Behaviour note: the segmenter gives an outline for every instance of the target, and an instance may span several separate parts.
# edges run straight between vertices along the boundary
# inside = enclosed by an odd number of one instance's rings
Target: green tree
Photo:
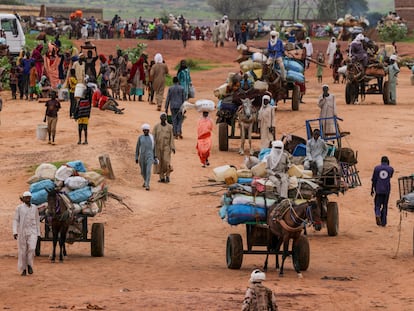
[[[408,30],[405,24],[400,24],[394,23],[390,25],[384,25],[377,27],[377,31],[378,31],[380,39],[383,41],[399,41],[405,38],[407,34]]]
[[[255,18],[263,15],[263,14],[272,2],[272,0],[212,0],[208,0],[207,4],[214,8],[215,11],[221,14],[226,14],[230,20],[235,19],[251,18]]]
[[[331,20],[336,19],[340,17],[344,17],[346,14],[350,14],[354,16],[362,16],[366,15],[369,10],[367,0],[319,0],[318,8],[319,14],[318,19],[323,20]]]

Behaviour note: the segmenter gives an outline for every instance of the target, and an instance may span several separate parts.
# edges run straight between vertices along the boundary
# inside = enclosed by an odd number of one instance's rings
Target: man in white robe
[[[290,166],[290,156],[288,152],[284,151],[284,145],[282,141],[278,140],[272,142],[272,146],[270,154],[267,160],[266,171],[269,179],[276,187],[278,194],[283,198],[288,198],[288,194],[289,178],[287,172]]]
[[[270,104],[269,106],[270,100],[270,96],[265,94],[262,98],[262,105],[258,113],[258,117],[260,130],[261,144],[261,149],[265,148],[269,148],[270,142],[274,140],[275,132],[275,127],[273,126],[274,122],[274,109]]]
[[[307,170],[311,169],[311,163],[317,166],[317,172],[318,176],[321,176],[323,171],[323,163],[328,151],[327,146],[324,140],[320,138],[320,133],[319,129],[314,129],[312,138],[308,140],[306,147],[306,156],[304,162],[304,169]]]
[[[31,203],[31,198],[32,196],[30,192],[26,191],[21,198],[23,203],[17,206],[13,222],[13,238],[18,240],[18,270],[24,277],[26,273],[33,274],[33,265],[36,246],[38,237],[40,237],[40,219],[37,207]]]
[[[337,115],[336,106],[336,101],[335,96],[329,93],[329,86],[325,84],[322,88],[323,94],[319,96],[318,102],[318,106],[321,110],[320,113],[319,118],[330,118],[321,121],[323,134],[322,136],[325,138],[331,136],[335,136],[340,133],[336,133],[336,128],[335,121],[333,117]]]

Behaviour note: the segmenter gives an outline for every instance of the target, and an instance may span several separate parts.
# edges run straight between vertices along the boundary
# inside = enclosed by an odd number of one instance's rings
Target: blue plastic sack
[[[306,156],[306,145],[304,144],[298,144],[295,148],[292,154],[294,156]]]
[[[47,192],[45,189],[43,189],[36,192],[32,192],[32,194],[31,203],[37,205],[47,202],[48,193]]]
[[[242,184],[251,184],[251,183],[253,179],[254,178],[245,178],[239,177],[237,181],[237,183]]]
[[[286,70],[289,71],[289,70],[294,71],[299,73],[303,73],[304,71],[304,66],[299,62],[293,59],[285,58],[283,60],[284,65]]]
[[[235,225],[247,222],[257,222],[266,221],[266,208],[257,207],[252,205],[240,204],[234,204],[236,205],[231,205],[227,207],[227,220],[230,225]]]
[[[305,80],[305,78],[303,74],[302,73],[291,70],[288,70],[287,73],[286,77],[287,81],[291,81],[303,83]]]
[[[78,172],[86,172],[86,169],[82,161],[78,160],[77,161],[73,161],[65,163],[67,164],[67,165],[73,168]]]
[[[55,184],[52,180],[48,179],[45,179],[31,184],[29,189],[32,194],[37,192],[41,190],[51,190],[55,188]]]
[[[67,193],[67,195],[71,201],[71,202],[75,203],[79,203],[85,201],[87,201],[92,194],[91,189],[90,187],[84,187]]]

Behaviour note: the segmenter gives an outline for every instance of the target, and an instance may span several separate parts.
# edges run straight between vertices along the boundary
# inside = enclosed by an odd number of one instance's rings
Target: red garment
[[[98,108],[101,110],[103,110],[103,106],[104,106],[108,99],[108,97],[103,95],[101,96],[100,96],[98,104]]]
[[[208,159],[210,155],[210,151],[212,146],[212,140],[211,133],[213,129],[213,123],[210,118],[206,118],[202,117],[203,118],[199,119],[197,129],[198,137],[196,149],[198,150],[198,155],[202,164],[204,165]]]
[[[94,107],[98,107],[99,101],[99,100],[101,96],[102,95],[100,90],[98,89],[96,90],[95,90],[92,96],[92,106]]]
[[[43,57],[41,53],[44,45],[40,44],[32,51],[32,58],[35,62],[35,64],[36,70],[38,75],[37,80],[39,82],[43,74],[43,70],[44,62]]]
[[[139,81],[143,81],[145,80],[144,63],[145,59],[141,56],[133,65],[131,69],[129,80],[129,81],[133,81],[137,70],[139,70],[140,78],[139,76]]]

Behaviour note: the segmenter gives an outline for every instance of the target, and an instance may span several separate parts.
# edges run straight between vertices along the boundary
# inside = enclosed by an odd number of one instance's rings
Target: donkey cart
[[[357,62],[358,63],[349,63],[347,66],[347,80],[345,90],[345,96],[346,104],[356,104],[359,94],[363,101],[367,95],[382,95],[383,103],[386,105],[390,103],[390,98],[389,81],[383,81],[386,75],[384,68],[380,65],[370,65],[364,70],[361,64]]]
[[[92,223],[90,238],[88,238],[88,218],[93,215],[77,214],[73,219],[70,225],[69,230],[67,234],[66,242],[72,244],[75,242],[86,242],[91,244],[91,256],[96,257],[104,257],[104,223]],[[49,222],[46,216],[41,216],[41,222],[44,222],[44,235],[39,238],[38,239],[35,252],[36,256],[40,256],[41,252],[41,242],[45,242],[47,241],[52,242],[53,240],[51,224]]]
[[[270,247],[275,245],[275,239],[266,223],[250,223],[246,223],[246,244],[247,248],[244,248],[241,234],[229,234],[227,239],[226,248],[226,261],[228,269],[240,269],[243,259],[243,255],[247,254],[260,255],[283,255],[283,251]],[[310,261],[310,249],[309,242],[306,236],[300,235],[298,242],[297,251],[294,255],[292,251],[287,252],[293,256],[297,256],[300,268],[300,271],[305,271],[308,269]]]

